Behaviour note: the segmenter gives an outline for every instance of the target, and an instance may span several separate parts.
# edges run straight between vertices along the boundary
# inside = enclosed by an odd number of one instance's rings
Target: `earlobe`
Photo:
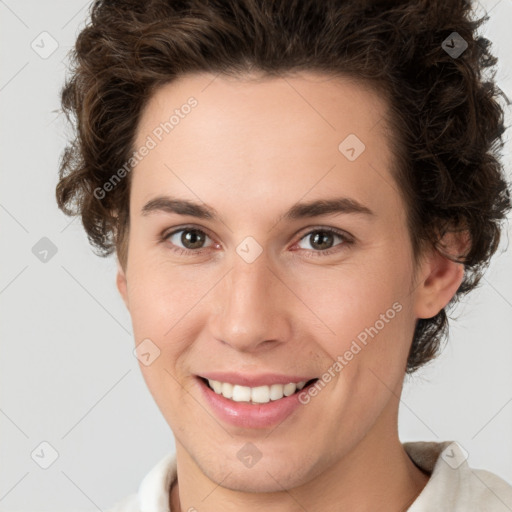
[[[128,310],[129,310],[129,306],[127,288],[127,282],[125,272],[118,260],[117,263],[117,269],[116,282],[117,288]]]
[[[464,277],[464,265],[451,260],[434,249],[432,254],[424,266],[423,277],[416,289],[415,312],[417,318],[431,318],[438,314],[451,300],[460,286]]]

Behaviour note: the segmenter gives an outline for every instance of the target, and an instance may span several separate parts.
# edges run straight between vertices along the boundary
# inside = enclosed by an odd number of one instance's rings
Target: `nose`
[[[212,295],[212,303],[215,307],[211,318],[210,326],[214,338],[241,352],[257,352],[270,349],[288,341],[292,330],[292,320],[293,294],[285,284],[283,277],[279,276],[277,271],[270,266],[264,251],[255,261],[248,263],[236,254],[231,269],[218,285]]]

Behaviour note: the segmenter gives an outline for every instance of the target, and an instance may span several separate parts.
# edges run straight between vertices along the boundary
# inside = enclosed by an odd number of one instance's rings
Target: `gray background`
[[[59,91],[64,79],[66,55],[87,15],[88,1],[0,0],[0,34],[1,68],[0,83],[1,148],[0,219],[3,239],[0,254],[1,357],[0,362],[1,422],[0,511],[24,511],[104,510],[130,493],[136,492],[141,479],[158,460],[174,448],[173,435],[150,396],[132,351],[134,347],[129,316],[115,288],[115,258],[101,259],[93,254],[79,220],[67,218],[57,209],[54,197],[59,157],[70,132],[59,110]],[[470,466],[491,470],[512,483],[512,345],[511,341],[512,285],[512,249],[504,253],[511,233],[510,227],[481,287],[455,311],[460,320],[451,322],[451,340],[437,362],[414,375],[405,386],[400,413],[401,440],[456,440],[468,451]],[[492,18],[481,31],[494,42],[493,50],[500,60],[497,83],[512,100],[511,49],[512,0],[482,0],[477,7],[477,13],[489,12]],[[31,250],[46,236],[58,251],[43,263]],[[48,442],[59,454],[48,470],[39,466],[50,462],[51,450],[40,443]],[[503,154],[509,173],[512,166],[510,141]]]

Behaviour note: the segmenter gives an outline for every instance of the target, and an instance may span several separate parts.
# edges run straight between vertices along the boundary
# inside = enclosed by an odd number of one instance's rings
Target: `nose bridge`
[[[256,349],[265,342],[273,341],[274,343],[285,340],[287,336],[286,330],[289,324],[285,307],[286,301],[284,296],[285,288],[275,276],[265,252],[263,252],[252,261],[243,255],[234,254],[232,268],[216,291],[215,298],[219,313],[216,318],[214,335],[218,339],[239,350],[249,351]]]

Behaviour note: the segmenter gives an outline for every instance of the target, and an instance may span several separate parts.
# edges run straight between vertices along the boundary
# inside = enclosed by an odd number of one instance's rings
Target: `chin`
[[[205,465],[203,461],[199,465],[203,473],[211,480],[224,488],[235,491],[242,492],[267,493],[284,491],[282,489],[291,489],[302,485],[316,476],[321,470],[315,471],[310,465],[286,458],[277,461],[272,454],[266,462],[262,458],[251,467],[246,467],[237,459],[224,459],[223,464]],[[217,461],[222,459],[218,457]]]

